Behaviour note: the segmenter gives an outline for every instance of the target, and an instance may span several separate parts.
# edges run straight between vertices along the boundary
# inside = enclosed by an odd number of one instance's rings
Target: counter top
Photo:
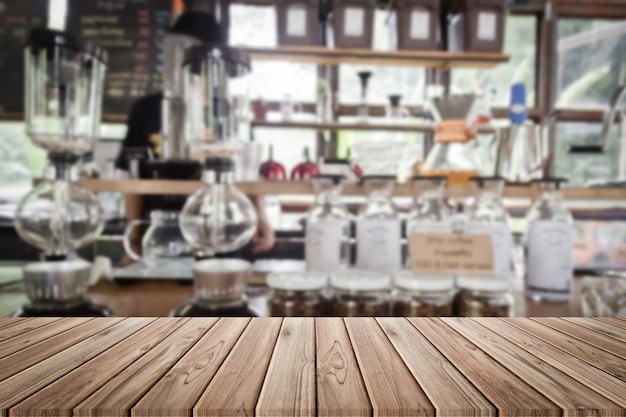
[[[5,416],[128,416],[233,416],[237,415],[276,416],[387,416],[495,416],[626,415],[626,319],[556,318],[535,319],[399,318],[181,318],[34,318],[26,319],[0,319],[0,415]]]

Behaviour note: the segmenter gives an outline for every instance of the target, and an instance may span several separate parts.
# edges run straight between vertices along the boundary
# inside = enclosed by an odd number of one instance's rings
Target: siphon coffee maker
[[[171,316],[255,316],[248,308],[246,295],[247,281],[251,268],[250,263],[235,257],[237,252],[251,240],[257,228],[257,214],[254,206],[247,196],[234,186],[235,164],[233,159],[241,150],[234,139],[231,109],[231,88],[244,81],[250,69],[249,56],[244,52],[218,44],[203,44],[187,49],[183,67],[186,108],[185,135],[193,156],[203,162],[202,187],[188,198],[181,213],[179,223],[183,236],[195,249],[196,261],[192,267],[194,284],[194,298],[172,312]]]
[[[77,163],[84,154],[91,152],[98,133],[101,112],[103,79],[106,68],[106,55],[104,51],[67,33],[45,29],[33,29],[25,46],[25,113],[26,131],[33,143],[47,152],[49,162],[41,182],[19,202],[15,217],[15,228],[24,241],[42,250],[44,261],[26,265],[24,269],[24,282],[29,301],[16,316],[111,316],[109,308],[93,304],[86,296],[92,264],[81,259],[67,258],[73,251],[93,241],[101,232],[104,226],[103,209],[94,194],[79,185]]]

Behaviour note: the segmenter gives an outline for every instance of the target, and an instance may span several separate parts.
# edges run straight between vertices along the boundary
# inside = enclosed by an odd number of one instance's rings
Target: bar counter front
[[[604,318],[482,318],[91,318],[0,318],[0,416],[329,416],[626,416],[626,319]]]

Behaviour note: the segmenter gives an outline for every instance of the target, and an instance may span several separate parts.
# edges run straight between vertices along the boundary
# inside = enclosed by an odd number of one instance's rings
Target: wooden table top
[[[626,415],[626,319],[596,318],[514,318],[510,319],[426,318],[220,318],[29,318],[25,319],[0,319],[0,415],[5,416],[283,416],[513,416]]]

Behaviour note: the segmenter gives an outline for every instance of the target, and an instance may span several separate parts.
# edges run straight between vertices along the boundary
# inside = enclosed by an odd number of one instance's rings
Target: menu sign
[[[69,29],[85,39],[93,41],[107,50],[109,58],[104,90],[103,112],[105,119],[124,119],[135,101],[145,95],[162,91],[163,65],[162,38],[169,25],[171,0],[70,0],[69,5],[70,22]]]
[[[478,235],[444,234],[438,233],[413,233],[410,237],[410,251],[412,270],[416,273],[427,275],[443,274],[448,275],[469,275],[490,276],[494,275],[493,248],[491,236],[486,234]]]
[[[0,116],[13,113],[22,114],[24,105],[24,55],[23,46],[32,27],[46,26],[47,8],[47,0],[0,0]]]

